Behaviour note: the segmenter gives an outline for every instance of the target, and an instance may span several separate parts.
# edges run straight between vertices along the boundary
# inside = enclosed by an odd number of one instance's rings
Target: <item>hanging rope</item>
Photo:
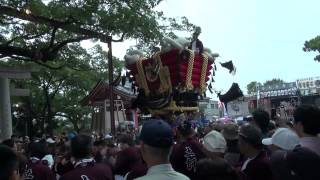
[[[148,85],[146,81],[146,77],[144,71],[142,63],[143,59],[139,59],[137,63],[136,62],[136,67],[138,71],[138,75],[140,76],[135,77],[137,78],[138,77],[139,81],[138,81],[139,83],[142,87],[143,88],[146,95],[147,96],[149,95],[150,91],[148,87]]]
[[[206,80],[206,75],[208,63],[208,55],[205,53],[200,54],[202,55],[202,61],[203,59],[202,66],[200,80],[200,89],[202,95],[206,90],[206,83],[205,78]]]
[[[186,78],[186,86],[187,90],[192,90],[193,88],[192,79],[192,75],[194,60],[194,52],[192,50],[188,49],[187,50],[189,53],[188,66]]]

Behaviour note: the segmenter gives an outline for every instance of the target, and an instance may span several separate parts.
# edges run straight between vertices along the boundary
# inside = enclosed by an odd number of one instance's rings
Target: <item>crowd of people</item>
[[[138,135],[131,133],[122,133],[116,137],[108,135],[99,137],[86,133],[63,135],[59,137],[25,138],[19,143],[15,137],[3,141],[0,147],[0,180],[32,179],[37,180],[118,180],[128,179],[149,180],[269,180],[320,180],[320,158],[320,109],[310,105],[302,105],[295,110],[293,123],[279,117],[274,121],[270,120],[269,114],[261,109],[252,113],[252,117],[247,119],[245,123],[238,124],[234,122],[215,122],[204,128],[201,132],[187,119],[183,120],[175,127],[163,118],[152,118],[144,123]]]

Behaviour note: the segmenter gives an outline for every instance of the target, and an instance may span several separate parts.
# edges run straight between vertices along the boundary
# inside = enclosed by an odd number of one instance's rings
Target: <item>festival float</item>
[[[165,115],[169,113],[182,112],[195,112],[199,110],[197,101],[206,94],[207,88],[211,92],[213,91],[212,84],[216,69],[216,65],[215,61],[219,54],[215,53],[211,53],[210,49],[203,47],[202,42],[198,39],[201,29],[197,28],[193,35],[192,42],[185,40],[187,39],[179,38],[173,39],[166,37],[163,39],[162,46],[159,50],[149,57],[145,57],[141,51],[135,50],[128,52],[125,56],[127,72],[127,76],[133,84],[133,89],[137,90],[138,96],[132,104],[132,108],[139,108],[142,113],[149,113],[155,116],[160,115]],[[230,73],[236,71],[231,61],[220,65],[229,69]]]

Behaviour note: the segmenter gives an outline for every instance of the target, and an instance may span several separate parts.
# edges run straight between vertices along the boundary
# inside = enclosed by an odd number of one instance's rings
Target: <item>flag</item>
[[[236,70],[235,66],[234,66],[232,61],[227,61],[229,62],[221,63],[220,63],[222,67],[223,67],[229,70],[229,73],[232,73],[234,75]]]
[[[236,99],[240,97],[243,97],[243,94],[238,84],[237,83],[233,83],[229,90],[224,94],[222,96],[219,92],[218,94],[219,100],[224,103],[227,104],[227,103]]]

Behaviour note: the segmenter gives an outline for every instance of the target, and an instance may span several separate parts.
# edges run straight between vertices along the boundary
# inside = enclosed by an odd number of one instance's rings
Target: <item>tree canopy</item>
[[[261,83],[260,83],[256,81],[254,81],[250,82],[247,86],[247,93],[250,94],[257,92],[257,86],[261,86]]]
[[[305,42],[303,49],[306,52],[314,51],[318,53],[320,53],[320,36],[318,36],[310,40]],[[313,59],[316,61],[320,62],[320,54],[319,54]]]
[[[263,83],[263,86],[272,86],[282,84],[285,82],[281,79],[280,79],[275,78],[271,80],[267,80],[267,81]]]
[[[33,126],[32,130],[34,134],[46,132],[52,134],[53,130],[65,127],[78,131],[82,129],[88,128],[89,121],[90,117],[91,109],[87,107],[82,107],[79,102],[83,99],[97,82],[104,77],[107,77],[106,60],[106,55],[97,56],[97,55],[107,53],[102,51],[102,47],[98,45],[87,51],[91,54],[86,54],[82,53],[78,55],[74,65],[76,67],[81,65],[82,70],[75,70],[68,67],[64,67],[57,70],[53,69],[49,69],[43,66],[32,63],[34,62],[16,61],[12,61],[0,62],[0,65],[13,66],[25,66],[32,65],[37,70],[32,73],[32,79],[24,81],[18,80],[12,80],[12,84],[16,87],[21,88],[27,88],[31,90],[31,94],[30,97],[15,97],[12,99],[12,103],[20,106],[17,108],[13,108],[14,115],[15,131],[24,131],[25,126],[28,121],[32,120]],[[121,71],[124,62],[114,58],[115,71],[117,72]],[[78,44],[77,49],[81,52],[81,48]]]
[[[158,43],[163,35],[173,33],[177,30],[180,31],[191,31],[195,26],[189,22],[185,16],[180,19],[165,17],[163,12],[153,9],[163,0],[90,0],[86,1],[78,0],[27,0],[23,1],[19,0],[1,0],[0,7],[0,58],[7,57],[29,61],[33,61],[42,65],[49,61],[55,61],[55,67],[73,64],[66,61],[64,55],[69,49],[69,45],[84,40],[88,40],[106,42],[110,41],[117,42],[127,39],[136,39],[140,45],[144,46]]]
[[[250,82],[247,86],[247,93],[250,94],[257,92],[257,87],[266,86],[272,86],[281,84],[286,83],[281,79],[273,78],[275,79],[265,81],[263,84],[259,82],[255,81]]]

